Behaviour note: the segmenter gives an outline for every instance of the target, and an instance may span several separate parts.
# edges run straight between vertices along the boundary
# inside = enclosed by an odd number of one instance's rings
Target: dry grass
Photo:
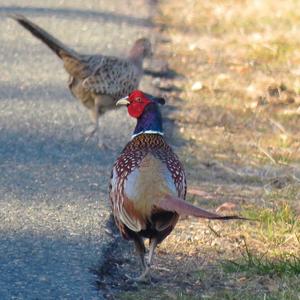
[[[163,45],[161,51],[169,62],[171,68],[187,78],[176,83],[183,91],[178,95],[184,102],[179,111],[173,116],[180,121],[181,131],[186,139],[194,141],[202,147],[199,152],[212,157],[223,157],[227,160],[249,164],[257,164],[269,162],[277,164],[288,164],[300,161],[300,142],[298,129],[300,125],[300,98],[298,93],[300,88],[300,48],[299,41],[294,37],[299,36],[300,2],[288,0],[284,2],[268,1],[163,1],[161,7],[161,16],[158,21],[162,23],[167,22],[168,26],[165,31],[171,42]]]
[[[189,0],[177,1],[163,0],[159,3],[160,15],[156,21],[163,25],[162,33],[166,39],[160,46],[160,55],[169,62],[169,67],[185,77],[172,80],[155,81],[159,87],[175,86],[179,88],[167,93],[168,101],[177,109],[169,114],[169,119],[174,119],[178,127],[174,137],[185,141],[184,147],[177,149],[187,169],[189,183],[200,188],[201,200],[196,196],[189,196],[189,200],[200,206],[212,209],[226,202],[233,204],[233,210],[224,213],[237,213],[259,220],[255,222],[205,222],[192,219],[181,220],[175,230],[159,248],[156,264],[165,267],[170,271],[156,271],[160,277],[159,285],[141,286],[138,290],[122,293],[121,299],[274,299],[291,300],[300,299],[299,281],[300,277],[300,134],[300,42],[296,37],[300,36],[300,1],[245,1],[210,1]]]

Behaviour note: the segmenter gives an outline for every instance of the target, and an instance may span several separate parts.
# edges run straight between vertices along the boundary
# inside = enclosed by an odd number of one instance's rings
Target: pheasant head
[[[129,58],[130,60],[139,64],[142,63],[144,58],[147,58],[152,56],[152,49],[150,40],[146,38],[141,38],[137,40],[136,40],[131,49],[129,53]]]
[[[162,98],[156,97],[145,93],[138,90],[134,90],[130,95],[117,101],[116,105],[126,105],[130,116],[137,119],[137,124],[133,133],[133,137],[143,133],[154,133],[158,134],[163,135],[162,117],[159,109],[158,105],[164,105],[166,101]]]

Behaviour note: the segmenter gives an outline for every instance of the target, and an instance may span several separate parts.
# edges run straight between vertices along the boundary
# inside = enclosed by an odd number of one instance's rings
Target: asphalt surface
[[[39,24],[65,43],[82,53],[102,53],[122,56],[137,37],[148,36],[153,40],[152,26],[149,20],[153,11],[150,0],[112,0],[108,1],[90,0],[82,1],[52,0],[27,0],[25,6],[24,1],[0,0],[0,219],[0,299],[102,299],[101,292],[94,288],[96,277],[90,270],[105,262],[102,254],[110,238],[105,232],[105,225],[109,215],[109,205],[107,197],[107,190],[112,163],[129,138],[135,122],[129,119],[125,110],[119,110],[107,113],[100,121],[101,128],[100,139],[112,149],[99,149],[94,141],[84,142],[84,133],[91,124],[87,110],[74,100],[67,87],[67,75],[63,68],[60,60],[45,46],[13,21],[4,16],[8,13],[21,13]],[[145,79],[142,84],[142,88],[151,91],[149,80]]]

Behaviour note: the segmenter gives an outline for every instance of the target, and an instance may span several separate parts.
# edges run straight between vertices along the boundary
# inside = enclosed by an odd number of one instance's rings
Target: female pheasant
[[[123,238],[134,241],[136,249],[140,257],[144,271],[136,280],[144,280],[149,274],[155,249],[171,232],[174,228],[180,215],[190,215],[201,218],[225,220],[226,219],[241,219],[236,216],[222,216],[203,210],[184,201],[187,187],[184,169],[177,156],[166,142],[163,136],[162,119],[158,105],[164,105],[165,99],[157,98],[135,89],[129,96],[118,101],[116,105],[126,105],[129,115],[137,119],[137,123],[131,140],[125,147],[113,166],[110,187],[110,199],[116,224]],[[148,262],[145,261],[145,251],[144,238],[150,238]]]
[[[63,61],[64,67],[70,77],[68,85],[71,92],[90,112],[95,126],[88,134],[87,140],[96,133],[99,127],[98,118],[109,110],[115,108],[115,102],[120,98],[125,96],[133,90],[137,88],[143,75],[143,62],[145,58],[151,57],[152,54],[151,43],[147,38],[141,38],[135,41],[127,57],[123,58],[99,54],[95,55],[87,55],[79,53],[65,45],[53,36],[36,24],[26,18],[22,15],[9,15],[33,35],[44,43]]]

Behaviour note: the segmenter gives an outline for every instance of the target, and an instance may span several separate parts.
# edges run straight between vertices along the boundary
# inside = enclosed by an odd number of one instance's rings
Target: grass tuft
[[[289,232],[295,227],[300,226],[300,222],[298,217],[293,210],[289,204],[284,202],[279,204],[279,205],[272,208],[267,208],[258,210],[254,209],[246,210],[244,214],[247,218],[258,220],[263,226],[267,227],[271,227],[275,225],[281,225],[285,226],[289,225]]]
[[[258,210],[257,208],[246,210],[243,214],[244,216],[258,221],[255,227],[251,228],[245,228],[245,232],[251,233],[260,244],[260,252],[267,251],[273,255],[285,256],[285,253],[294,255],[300,247],[299,237],[300,227],[300,221],[299,217],[287,202],[280,203],[276,203],[273,208],[266,208]]]
[[[275,258],[268,258],[265,254],[261,255],[257,255],[250,251],[246,243],[244,253],[242,253],[242,258],[238,261],[228,260],[222,263],[223,270],[228,273],[240,272],[244,272],[252,274],[264,275],[268,275],[287,276],[300,275],[300,258],[294,255],[288,254],[282,255]]]

